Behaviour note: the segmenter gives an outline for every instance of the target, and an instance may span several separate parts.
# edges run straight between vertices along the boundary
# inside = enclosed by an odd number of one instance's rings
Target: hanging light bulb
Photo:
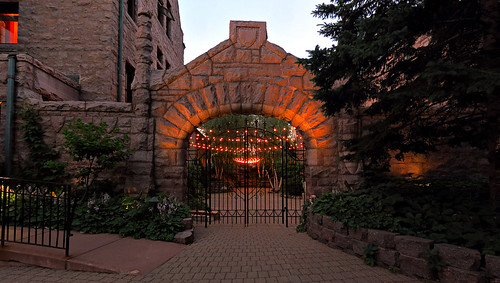
[[[253,157],[251,158],[246,159],[244,158],[233,158],[234,161],[241,164],[255,164],[261,161],[262,160],[261,158]]]

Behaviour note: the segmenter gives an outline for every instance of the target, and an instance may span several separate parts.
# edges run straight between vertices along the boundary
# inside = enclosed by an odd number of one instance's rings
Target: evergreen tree
[[[375,117],[374,122],[364,128],[364,135],[344,142],[348,150],[354,153],[346,157],[371,162],[367,165],[388,167],[389,152],[396,152],[396,158],[401,159],[406,152],[425,153],[436,150],[441,144],[453,146],[466,143],[489,152],[491,191],[492,200],[500,200],[499,172],[500,166],[499,150],[500,76],[500,32],[499,28],[500,0],[332,0],[330,4],[317,5],[314,15],[328,21],[323,24],[320,33],[333,39],[334,43],[330,48],[318,48],[310,52],[310,57],[299,61],[315,75],[314,83],[319,87],[314,97],[324,102],[324,112],[329,115],[335,115],[344,111],[348,113],[361,113]]]

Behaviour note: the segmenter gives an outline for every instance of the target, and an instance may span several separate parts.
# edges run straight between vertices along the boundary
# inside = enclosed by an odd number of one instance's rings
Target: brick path
[[[304,233],[296,233],[294,229],[275,225],[266,225],[252,226],[245,228],[240,225],[215,224],[206,229],[198,226],[195,231],[196,238],[195,243],[153,271],[142,277],[124,274],[108,274],[47,269],[35,267],[14,267],[0,266],[0,277],[3,282],[130,282],[418,282],[420,281],[394,273],[379,267],[370,267],[364,264],[362,259],[344,253],[313,240]]]

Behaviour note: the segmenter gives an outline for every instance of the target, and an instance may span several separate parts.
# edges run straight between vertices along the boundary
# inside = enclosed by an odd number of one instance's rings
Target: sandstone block
[[[310,223],[308,226],[307,233],[311,238],[315,240],[318,239],[321,228],[321,225],[317,224],[319,223],[312,222],[308,222]]]
[[[334,239],[335,232],[331,230],[324,227],[323,227],[319,233],[318,240],[319,241],[322,243],[326,244],[329,242],[333,241]]]
[[[399,264],[399,257],[400,253],[397,251],[383,248],[379,248],[379,249],[376,256],[377,265],[378,264],[382,263],[383,265],[390,266],[398,266]]]
[[[500,278],[500,258],[499,256],[487,255],[485,257],[485,266],[487,271],[493,275]]]
[[[272,64],[273,63],[280,63],[283,61],[283,57],[284,55],[281,56],[270,50],[266,47],[262,47],[261,50],[261,62],[266,63]]]
[[[461,269],[452,267],[445,267],[438,275],[440,282],[451,283],[474,283],[487,282],[485,278],[478,272],[474,272]]]
[[[399,266],[402,273],[406,275],[412,276],[416,276],[422,278],[428,279],[432,278],[432,273],[427,267],[427,261],[423,259],[419,258],[412,257],[400,254],[399,259]]]
[[[323,216],[319,214],[312,214],[312,218],[311,219],[313,223],[314,221],[314,223],[322,225],[323,223]]]
[[[439,254],[443,261],[453,267],[468,270],[478,270],[480,266],[481,260],[481,256],[479,251],[470,249],[448,244],[437,244],[433,247],[439,251]]]
[[[359,256],[363,256],[364,254],[364,246],[365,248],[368,244],[369,243],[353,238],[351,240],[353,252],[357,255]]]
[[[193,219],[191,218],[183,218],[181,222],[184,227],[185,230],[189,230],[193,228]]]
[[[153,168],[150,162],[129,162],[129,163],[127,167],[128,173],[131,174],[141,176],[147,176],[151,175],[152,168]]]
[[[368,229],[364,228],[355,228],[349,227],[348,232],[350,237],[361,241],[365,241],[367,239]]]
[[[395,237],[399,234],[385,231],[372,229],[368,229],[367,234],[367,240],[368,242],[383,248],[390,249],[395,249]]]
[[[347,250],[352,250],[352,243],[351,238],[343,234],[337,233],[335,233],[334,236],[334,241],[333,241],[337,246]]]
[[[187,68],[191,74],[192,75],[211,75],[212,63],[209,59],[208,55],[206,53],[201,55],[186,65]]]
[[[328,229],[330,229],[338,233],[345,235],[349,234],[348,233],[347,227],[341,222],[336,221],[332,221],[330,216],[323,216],[323,226]]]
[[[174,242],[181,244],[190,244],[194,242],[194,233],[193,229],[192,229],[177,233],[174,237]]]
[[[425,252],[431,249],[433,245],[433,241],[428,239],[410,236],[395,236],[395,245],[396,249],[402,254],[413,257],[420,258],[424,258]]]

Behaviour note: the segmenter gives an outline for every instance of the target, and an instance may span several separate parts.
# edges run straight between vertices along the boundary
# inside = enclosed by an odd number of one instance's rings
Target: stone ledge
[[[364,247],[371,243],[378,246],[379,250],[376,256],[377,265],[397,269],[403,274],[421,279],[434,279],[435,274],[427,267],[426,252],[434,248],[438,250],[443,262],[449,265],[437,274],[438,279],[443,282],[500,282],[500,257],[489,255],[484,256],[484,266],[481,265],[482,258],[478,251],[448,244],[435,244],[432,240],[410,236],[406,236],[381,230],[362,228],[350,228],[339,222],[331,221],[330,217],[313,214],[308,210],[307,217],[307,232],[310,237],[323,243],[332,248],[340,249],[347,253],[362,257]],[[495,278],[486,278],[486,274],[492,274]],[[486,273],[479,270],[483,267]]]

